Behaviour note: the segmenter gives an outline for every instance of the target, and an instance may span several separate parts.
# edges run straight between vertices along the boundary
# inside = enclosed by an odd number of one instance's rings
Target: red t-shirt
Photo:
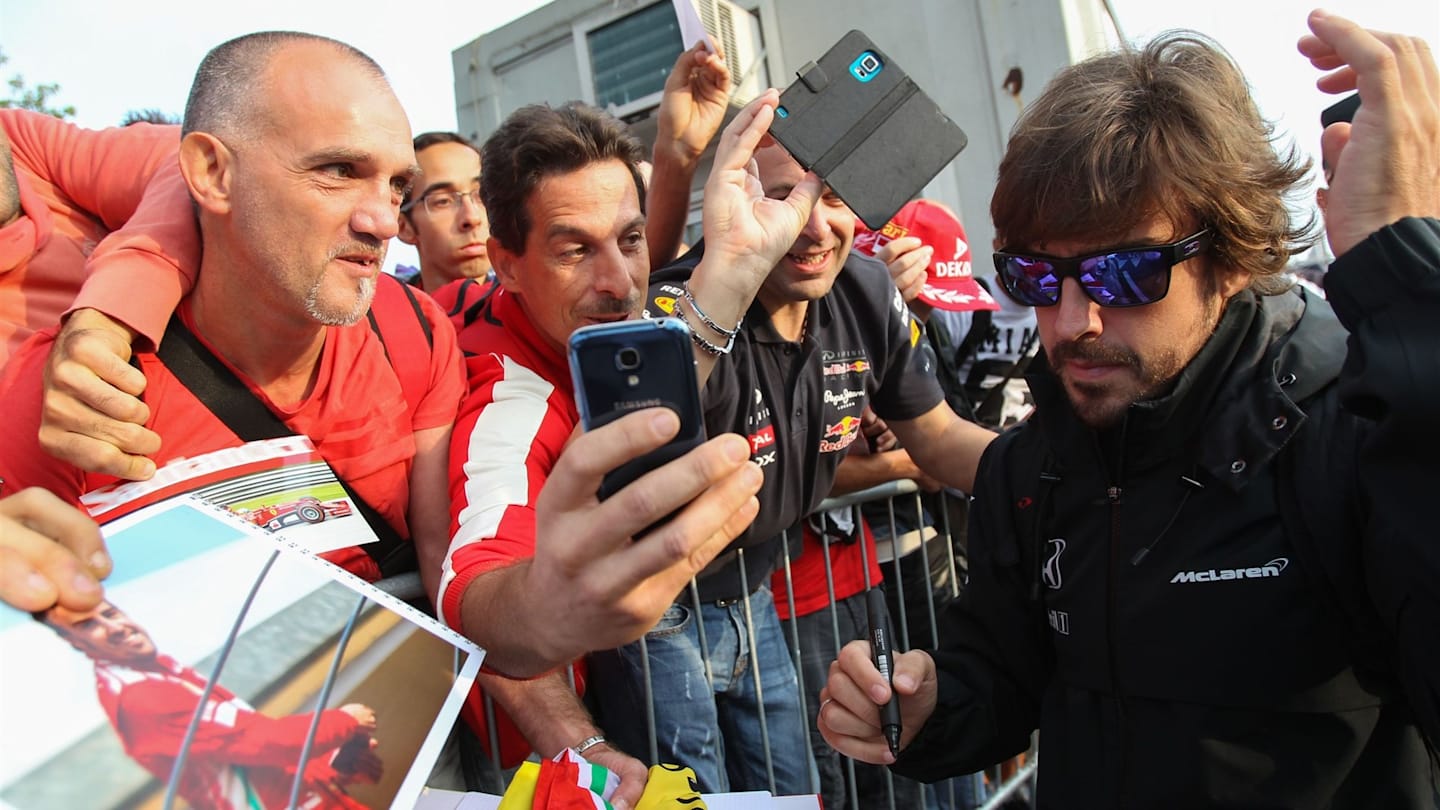
[[[825,568],[825,549],[807,520],[802,525],[803,552],[791,562],[791,578],[795,585],[794,597],[797,616],[804,616],[827,607],[830,603]],[[829,550],[836,602],[865,591],[865,561],[862,557],[860,542],[843,543],[832,540]],[[869,581],[872,587],[880,584],[883,576],[876,556],[875,540],[868,523],[862,520],[863,539],[869,570]],[[790,618],[785,572],[782,567],[772,574],[771,586],[778,614],[782,620]]]
[[[250,388],[294,433],[306,435],[338,475],[375,508],[402,537],[409,537],[406,516],[409,500],[409,475],[415,452],[414,431],[451,425],[465,388],[453,328],[437,305],[424,296],[417,296],[435,337],[429,358],[430,386],[408,420],[406,398],[382,344],[364,319],[347,327],[328,327],[314,388],[305,400],[290,408],[276,408],[255,385]],[[50,457],[38,445],[43,366],[56,330],[52,329],[25,344],[0,379],[0,401],[5,402],[10,424],[0,434],[0,477],[6,494],[31,486],[41,486],[76,504],[81,494],[115,482],[115,477],[88,473]],[[162,449],[153,457],[157,465],[238,445],[241,441],[149,352],[136,354],[148,383],[143,397],[151,412],[145,426],[162,436]],[[361,550],[353,547],[325,556],[370,581],[379,578],[378,566]],[[195,331],[186,301],[178,311],[186,325]],[[232,366],[238,378],[250,382]]]

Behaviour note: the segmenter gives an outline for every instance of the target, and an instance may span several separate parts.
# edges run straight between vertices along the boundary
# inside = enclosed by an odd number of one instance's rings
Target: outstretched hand
[[[525,592],[541,596],[535,602],[535,626],[549,629],[545,639],[532,639],[530,654],[553,666],[591,650],[617,647],[636,639],[649,630],[693,577],[750,524],[759,509],[755,497],[764,476],[750,458],[749,442],[737,435],[727,433],[652,471],[600,502],[595,495],[605,473],[667,441],[679,431],[679,418],[668,408],[652,408],[629,415],[576,437],[560,457],[539,496],[536,507],[536,550],[526,572]],[[646,534],[639,533],[678,508],[678,515]]]
[[[1326,226],[1332,250],[1338,257],[1378,230],[1405,217],[1440,217],[1440,75],[1426,42],[1416,37],[1367,30],[1345,18],[1316,9],[1307,19],[1312,33],[1301,38],[1298,48],[1317,69],[1327,72],[1316,83],[1323,92],[1339,94],[1358,90],[1363,100],[1351,123],[1336,123],[1327,128],[1321,140],[1326,163],[1335,169],[1327,195]]]
[[[821,194],[822,182],[810,172],[782,198],[767,198],[752,157],[766,135],[779,101],[779,92],[771,88],[742,110],[725,130],[717,147],[713,168],[704,190],[703,221],[707,263],[715,262],[729,282],[721,282],[746,299],[745,306],[773,267],[794,244]],[[715,280],[707,278],[707,286]]]

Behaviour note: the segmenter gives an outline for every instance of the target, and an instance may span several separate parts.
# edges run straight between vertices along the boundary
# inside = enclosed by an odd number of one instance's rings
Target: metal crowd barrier
[[[899,481],[822,502],[820,510],[851,509],[858,522],[861,505],[884,500],[889,523],[888,530],[891,552],[885,581],[894,586],[899,612],[892,620],[898,629],[899,651],[910,650],[912,622],[923,621],[931,639],[938,635],[934,599],[927,599],[925,617],[907,616],[902,565],[904,555],[896,504],[907,504],[918,513],[922,506],[918,487],[911,481]],[[885,772],[889,808],[994,808],[1032,786],[1037,766],[1037,750],[1033,745],[1025,763],[1003,780],[998,769],[988,779],[979,774],[946,780],[928,788],[914,785],[915,794],[898,795],[887,768]],[[919,547],[927,585],[934,581],[927,544],[936,542],[943,544],[951,598],[959,595],[961,577],[948,509],[940,509],[934,520],[934,537],[921,528]],[[209,695],[202,694],[171,774],[164,801],[165,810],[172,808],[191,740],[199,723]],[[823,684],[806,684],[802,673],[798,632],[790,623],[789,651],[797,673],[801,714],[808,717],[808,707]],[[377,582],[377,586],[391,594],[411,602],[425,598],[418,574],[409,573]],[[821,537],[826,550],[825,563],[832,640],[837,648],[850,640],[840,637],[833,576],[829,560],[829,537]],[[249,599],[236,617],[231,633],[218,655],[208,683],[217,684],[248,609]],[[295,808],[307,755],[316,730],[313,723],[298,762],[289,807]],[[494,708],[487,697],[485,710],[491,732],[490,763],[498,774],[500,768]],[[366,600],[361,596],[335,647],[334,662],[341,660],[353,626]],[[849,809],[860,810],[856,793],[855,762],[844,761]],[[316,699],[315,712],[323,710],[338,670],[333,663]],[[762,745],[773,792],[774,780],[769,733],[761,708]],[[787,586],[792,586],[790,559],[791,544],[799,541],[787,533],[782,544],[782,564]],[[650,763],[657,760],[653,707],[646,715]],[[750,646],[754,650],[754,629],[747,598],[745,614]],[[764,662],[752,659],[757,691]],[[815,794],[820,792],[812,753],[809,764]],[[269,566],[258,575],[250,596],[259,589],[269,571]],[[702,622],[699,630],[703,656],[709,658]],[[789,614],[795,617],[794,588],[789,587]],[[869,582],[869,559],[863,561],[867,588],[880,584]],[[689,593],[698,604],[698,589],[692,580]],[[751,592],[742,572],[742,591]],[[647,666],[646,698],[651,701]],[[861,542],[862,555],[868,556],[868,548]]]
[[[922,508],[920,490],[912,481],[897,481],[822,502],[818,511],[849,508],[858,516],[861,505],[884,501],[888,525],[871,527],[891,539],[889,560],[881,553],[881,568],[888,587],[893,587],[899,609],[892,618],[902,651],[911,649],[912,627],[927,631],[929,640],[938,636],[934,598],[925,600],[926,610],[923,616],[907,615],[902,564],[910,555],[899,553],[904,547],[896,509],[908,508],[918,513]],[[994,808],[1027,792],[1033,795],[1038,752],[1033,744],[1022,763],[1003,770],[997,766],[984,773],[952,778],[929,786],[907,783],[916,793],[897,792],[886,768],[888,807],[958,810],[965,808]],[[940,509],[934,516],[933,535],[922,529],[917,550],[923,563],[926,584],[935,581],[929,555],[932,543],[944,546],[944,582],[948,583],[950,598],[958,597],[963,576],[956,558],[955,532],[964,528],[951,526],[950,509]],[[787,641],[799,684],[797,697],[804,717],[823,684],[806,684],[802,673],[798,635],[793,622],[789,624]],[[658,750],[647,659],[642,653],[642,671],[646,679],[645,690],[648,751],[630,753],[648,755],[650,764],[658,760]],[[828,538],[824,538],[829,612],[832,637],[837,649],[850,639],[840,638],[832,569],[829,563]],[[799,537],[787,533],[782,543],[781,562],[790,596],[789,614],[795,617],[794,590],[790,572],[790,551],[798,547]],[[851,810],[875,810],[858,806],[854,761],[844,760],[847,806]],[[761,745],[764,750],[771,790],[774,786],[769,727],[760,708]],[[493,707],[487,696],[486,713],[490,734],[491,767],[500,772]],[[747,599],[745,603],[745,623],[750,649],[754,649],[754,626]],[[702,621],[698,625],[700,646],[708,667],[709,652]],[[688,593],[698,618],[699,591],[693,579]],[[759,693],[762,662],[755,661],[751,671]],[[744,579],[743,555],[740,561],[742,592],[750,593],[754,587]],[[811,753],[812,793],[821,793]],[[865,558],[866,588],[880,584],[868,581],[869,560]],[[886,546],[877,535],[877,549]]]

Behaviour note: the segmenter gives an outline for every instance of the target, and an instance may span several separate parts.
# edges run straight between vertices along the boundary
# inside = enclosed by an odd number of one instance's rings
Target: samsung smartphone
[[[806,169],[815,172],[872,230],[879,230],[966,146],[967,136],[916,84],[900,66],[860,31],[849,31],[816,62],[808,63],[797,72],[797,80],[782,93],[769,133]]]
[[[578,328],[569,340],[569,360],[580,417],[586,431],[600,427],[630,412],[644,408],[659,406],[671,408],[680,418],[680,430],[669,443],[627,463],[606,475],[598,495],[602,500],[648,472],[688,452],[706,440],[689,328],[677,318],[633,320]]]

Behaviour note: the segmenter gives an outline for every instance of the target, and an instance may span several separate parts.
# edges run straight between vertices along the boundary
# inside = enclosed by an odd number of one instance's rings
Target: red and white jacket
[[[460,603],[466,587],[477,575],[533,557],[535,545],[535,500],[579,421],[566,358],[536,330],[514,296],[499,288],[490,299],[487,310],[460,332],[459,343],[466,356],[470,390],[454,428],[450,455],[451,539],[436,603],[449,626],[461,631]]]

